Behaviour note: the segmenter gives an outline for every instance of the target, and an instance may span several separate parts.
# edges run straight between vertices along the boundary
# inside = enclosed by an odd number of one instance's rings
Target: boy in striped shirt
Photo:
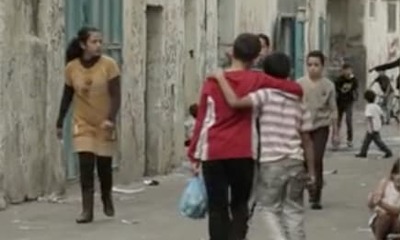
[[[310,183],[314,181],[315,172],[313,167],[314,156],[312,143],[309,133],[312,129],[311,116],[298,96],[275,89],[262,89],[249,94],[243,98],[239,99],[225,78],[224,73],[219,71],[215,76],[229,105],[234,108],[252,108],[256,111],[260,111],[259,121],[260,141],[260,171],[257,186],[257,199],[262,208],[266,222],[269,226],[271,236],[278,239],[305,240],[303,208],[303,196],[307,179],[305,164],[309,172]],[[282,53],[273,53],[265,58],[263,65],[264,71],[271,76],[284,80],[288,78],[291,69],[289,57]]]

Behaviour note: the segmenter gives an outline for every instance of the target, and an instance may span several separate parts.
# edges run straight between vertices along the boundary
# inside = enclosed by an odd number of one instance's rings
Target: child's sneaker
[[[393,156],[393,154],[391,153],[386,153],[383,158],[386,159],[394,157]]]

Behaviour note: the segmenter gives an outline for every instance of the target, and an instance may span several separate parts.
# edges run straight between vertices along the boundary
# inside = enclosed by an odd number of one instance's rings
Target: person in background
[[[258,70],[263,71],[263,64],[265,57],[269,55],[271,51],[271,44],[270,39],[267,35],[263,34],[258,34],[259,39],[261,46],[261,50],[259,54],[258,58],[255,62],[254,67],[254,69]]]
[[[214,78],[207,78],[203,85],[198,110],[198,114],[193,135],[188,152],[188,156],[192,163],[192,169],[195,175],[199,172],[201,165],[208,199],[208,215],[210,240],[245,240],[248,229],[249,211],[249,200],[251,195],[258,144],[255,128],[256,124],[255,119],[257,115],[250,109],[238,111],[229,107],[217,83]],[[279,81],[258,71],[251,71],[251,68],[261,49],[261,45],[257,35],[245,33],[238,36],[234,42],[231,66],[225,72],[225,76],[238,95],[242,96],[262,88],[270,88],[279,89],[301,97],[302,89],[298,84],[287,81]]]
[[[72,124],[73,146],[79,157],[80,181],[82,196],[82,213],[75,221],[80,224],[93,222],[94,194],[94,171],[96,164],[99,178],[104,212],[106,216],[113,217],[115,213],[112,197],[112,159],[116,146],[116,120],[120,105],[120,70],[115,60],[102,54],[102,36],[98,28],[84,27],[78,33],[77,37],[72,40],[67,49],[65,75],[66,80],[58,119],[56,124],[58,136],[61,140],[64,119],[70,106],[72,107],[73,117]]]
[[[392,152],[383,141],[380,134],[380,131],[382,127],[382,117],[383,113],[380,107],[375,103],[376,95],[373,91],[369,90],[365,92],[364,98],[366,99],[367,103],[365,110],[365,114],[367,121],[367,131],[359,154],[356,155],[356,157],[361,158],[366,158],[370,144],[372,141],[378,146],[380,150],[384,152],[385,154],[384,158],[390,158],[393,156]]]
[[[370,88],[374,91],[377,97],[377,100],[376,98],[378,104],[381,108],[383,112],[383,124],[389,124],[390,122],[390,114],[389,105],[391,102],[391,97],[394,92],[394,90],[392,86],[390,78],[386,75],[384,71],[379,71],[378,74],[379,74],[377,78],[373,81]]]
[[[188,147],[190,144],[190,140],[192,137],[194,129],[194,127],[197,115],[197,111],[198,107],[197,104],[192,104],[189,108],[189,115],[186,121],[185,122],[185,138],[186,138],[185,142],[185,146]]]
[[[229,105],[234,108],[241,109],[252,108],[261,110],[260,117],[260,165],[259,176],[256,186],[257,198],[268,226],[270,236],[277,239],[305,240],[304,217],[304,210],[303,201],[306,182],[306,170],[303,164],[306,164],[312,184],[315,180],[314,161],[314,152],[313,145],[309,131],[312,129],[311,116],[298,96],[274,89],[261,89],[238,99],[238,97],[224,76],[221,70],[215,76]],[[276,52],[271,54],[265,58],[263,67],[265,73],[282,81],[287,81],[291,70],[290,58],[285,54]]]
[[[335,147],[338,143],[337,116],[336,91],[333,83],[323,75],[325,62],[324,54],[320,51],[311,51],[307,57],[307,65],[308,75],[298,80],[298,83],[302,86],[304,93],[304,99],[306,106],[311,111],[312,125],[313,125],[311,135],[314,145],[315,166],[316,174],[316,186],[314,191],[310,191],[310,195],[311,209],[318,210],[322,209],[321,200],[323,181],[323,161],[326,147],[329,136],[330,128],[332,125],[332,142]]]
[[[337,96],[338,118],[338,131],[340,132],[342,121],[343,115],[346,114],[347,139],[347,146],[352,148],[353,144],[353,123],[352,119],[353,113],[353,106],[358,97],[358,81],[354,75],[352,67],[348,64],[344,64],[342,67],[342,72],[339,78],[335,82]]]
[[[388,177],[383,178],[375,190],[369,194],[368,199],[368,207],[372,210],[373,214],[370,219],[369,224],[371,228],[376,240],[386,240],[389,234],[400,234],[400,223],[399,219],[400,209],[400,158],[395,161],[392,167],[391,171]]]

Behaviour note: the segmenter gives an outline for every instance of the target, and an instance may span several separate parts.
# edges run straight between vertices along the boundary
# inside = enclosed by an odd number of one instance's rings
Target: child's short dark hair
[[[325,56],[322,51],[316,50],[309,52],[307,56],[307,59],[312,58],[318,58],[320,61],[322,66],[326,65],[325,64]]]
[[[235,39],[233,47],[233,52],[234,58],[235,58],[246,63],[251,63],[258,57],[261,50],[261,44],[257,35],[249,33],[245,33],[241,34]]]
[[[376,94],[371,90],[367,90],[364,95],[365,100],[369,103],[374,103],[376,98]]]
[[[265,73],[274,77],[284,79],[288,78],[290,74],[291,70],[291,62],[289,56],[284,53],[280,52],[275,52],[265,57],[265,58],[263,62],[263,69]]]
[[[192,117],[196,118],[197,116],[198,106],[197,104],[193,104],[191,105],[190,105],[189,109],[189,113]]]

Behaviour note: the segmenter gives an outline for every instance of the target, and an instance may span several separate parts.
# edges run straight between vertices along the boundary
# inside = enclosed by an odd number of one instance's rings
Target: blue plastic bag
[[[207,198],[205,186],[202,178],[198,177],[192,177],[189,181],[186,187],[180,200],[179,207],[180,213],[184,216],[193,219],[201,219],[205,218],[207,210]]]

